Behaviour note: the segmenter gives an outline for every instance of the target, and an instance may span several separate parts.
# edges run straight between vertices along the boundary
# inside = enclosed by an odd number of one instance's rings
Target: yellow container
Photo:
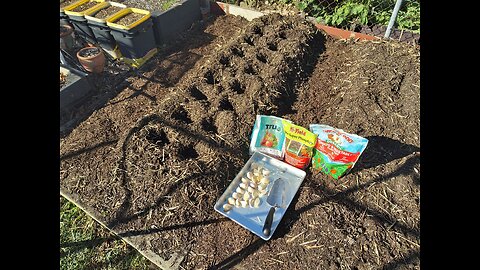
[[[66,8],[71,5],[75,4],[78,0],[76,1],[74,1],[69,5],[62,7],[60,7],[60,12],[63,13],[65,8]]]
[[[86,11],[85,11],[84,15],[86,19],[100,23],[105,24],[106,24],[106,20],[115,15],[116,14],[113,14],[110,16],[104,19],[102,19],[94,17],[92,16],[95,14],[102,9],[103,9],[110,6],[115,6],[121,8],[127,8],[127,6],[126,5],[115,2],[106,1],[108,2],[103,2]]]
[[[120,61],[122,61],[127,64],[135,68],[139,68],[144,64],[158,52],[158,48],[154,48],[148,52],[144,57],[133,59],[127,58],[122,56],[120,57]]]
[[[107,25],[113,28],[125,30],[129,30],[139,25],[143,22],[149,19],[151,15],[149,11],[135,8],[127,8],[118,12],[106,19]],[[127,26],[117,24],[114,22],[131,13],[144,14],[144,16],[140,19]]]
[[[65,14],[73,16],[78,16],[83,17],[85,13],[86,13],[95,8],[96,8],[97,5],[94,6],[88,9],[81,12],[77,12],[71,11],[78,7],[86,3],[90,2],[94,2],[101,3],[106,1],[104,0],[80,0],[64,8],[64,10]]]

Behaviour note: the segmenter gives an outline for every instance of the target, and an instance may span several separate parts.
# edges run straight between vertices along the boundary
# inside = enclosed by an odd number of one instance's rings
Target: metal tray
[[[272,236],[306,175],[305,171],[294,167],[286,163],[259,152],[255,152],[236,176],[215,204],[214,209],[221,214],[229,218],[243,227],[265,240],[269,240]],[[271,172],[269,176],[270,182],[267,187],[267,195],[260,198],[260,204],[258,208],[249,208],[235,207],[228,212],[224,212],[223,207],[227,200],[239,185],[242,177],[250,170],[250,166],[254,162],[258,163]],[[275,180],[281,177],[286,181],[285,200],[285,209],[281,208],[276,209],[273,220],[270,234],[267,238],[262,231],[266,217],[271,206],[266,203],[269,192]]]

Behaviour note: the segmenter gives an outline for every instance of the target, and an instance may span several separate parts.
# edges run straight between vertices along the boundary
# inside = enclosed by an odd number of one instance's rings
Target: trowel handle
[[[263,229],[263,232],[265,236],[269,236],[271,232],[271,228],[274,214],[275,210],[275,207],[271,207],[266,218]]]

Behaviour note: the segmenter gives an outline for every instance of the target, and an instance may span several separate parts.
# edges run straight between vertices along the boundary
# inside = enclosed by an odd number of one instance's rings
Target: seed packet
[[[282,120],[284,119],[274,116],[261,115],[257,115],[252,132],[252,133],[249,151],[250,155],[251,155],[256,151],[263,153],[278,159],[283,159],[284,151],[284,145],[285,137]],[[287,122],[291,121],[285,120]]]
[[[313,149],[315,145],[317,135],[311,132],[307,129],[297,125],[291,123],[284,120],[283,124],[285,135],[285,162],[290,164],[296,167],[301,169],[305,169],[310,163],[312,156]]]
[[[312,160],[312,167],[319,170],[335,179],[338,179],[349,172],[353,167],[368,144],[368,139],[352,134],[346,132],[341,129],[337,129],[327,125],[315,124],[310,124],[310,130],[317,135],[317,139]]]

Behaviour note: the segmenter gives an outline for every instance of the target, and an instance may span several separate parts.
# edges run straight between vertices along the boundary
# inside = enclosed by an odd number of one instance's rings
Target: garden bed
[[[144,255],[162,268],[182,269],[272,269],[376,269],[404,265],[404,269],[419,269],[419,197],[420,187],[419,94],[419,48],[396,42],[372,41],[342,41],[329,37],[298,17],[265,16],[248,23],[242,18],[229,15],[212,18],[188,31],[182,39],[142,67],[141,74],[128,74],[129,86],[83,121],[61,140],[61,193],[84,209],[97,220],[129,242]],[[271,240],[266,242],[214,211],[214,203],[248,158],[248,142],[255,115],[261,113],[282,116],[306,127],[311,123],[321,123],[344,129],[369,139],[369,145],[352,172],[338,181],[308,169],[306,178]]]

